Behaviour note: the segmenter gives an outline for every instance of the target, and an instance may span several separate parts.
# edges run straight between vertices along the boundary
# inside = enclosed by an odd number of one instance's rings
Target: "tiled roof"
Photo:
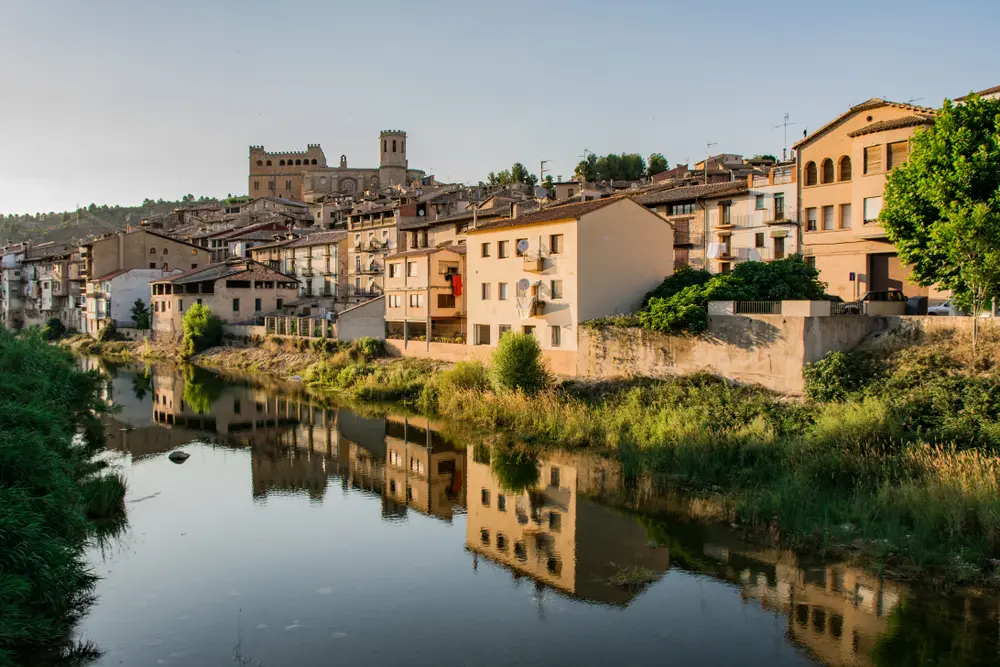
[[[286,282],[297,281],[293,278],[280,273],[252,260],[231,260],[231,261],[211,264],[182,273],[171,275],[151,282],[178,284],[209,281],[214,281],[239,274],[245,274],[250,273],[254,279],[264,279],[281,280]]]
[[[583,202],[549,207],[514,218],[502,219],[480,225],[468,233],[473,233],[481,231],[489,231],[501,228],[530,225],[563,220],[576,219],[613,203],[621,201],[624,197],[613,197]]]
[[[102,282],[110,280],[118,276],[128,272],[133,269],[117,269],[119,270],[112,271],[93,280],[96,282]]]
[[[849,133],[850,138],[894,129],[924,125],[929,125],[934,123],[934,118],[929,116],[919,115],[913,115],[876,122]]]
[[[687,200],[715,197],[745,192],[749,189],[746,181],[728,181],[730,182],[704,184],[690,186],[670,187],[632,197],[633,200],[642,205],[647,206]]]
[[[433,224],[445,222],[457,222],[467,220],[472,220],[475,214],[478,220],[495,218],[500,217],[508,217],[510,212],[509,206],[500,206],[502,207],[479,210],[477,213],[472,210],[446,216],[442,216],[430,222]]]
[[[979,96],[983,96],[995,94],[1000,93],[1000,84],[977,92],[975,94]],[[963,95],[963,96],[955,98],[955,101],[962,101],[968,98],[970,95]]]
[[[343,231],[325,231],[312,233],[297,239],[291,242],[288,247],[292,248],[307,247],[318,245],[335,244],[347,238],[347,232]]]
[[[402,258],[427,255],[440,251],[449,251],[464,254],[467,248],[461,244],[453,244],[449,242],[436,246],[406,251],[389,255],[386,259]]]
[[[272,243],[257,245],[252,248],[253,251],[257,251],[275,248],[284,247],[294,242],[297,238],[291,239],[284,239]]]
[[[900,103],[888,101],[880,98],[872,98],[854,106],[845,112],[807,136],[792,145],[796,149],[801,145],[806,143],[835,126],[851,115],[857,112],[888,106],[911,111],[920,114],[924,114],[931,115],[935,113],[935,109],[904,103]]]

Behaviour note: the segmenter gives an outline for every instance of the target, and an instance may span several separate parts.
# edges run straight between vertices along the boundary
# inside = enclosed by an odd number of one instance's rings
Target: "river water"
[[[77,628],[77,638],[94,642],[103,653],[92,666],[221,665],[283,666],[358,665],[455,666],[660,664],[679,665],[1000,665],[1000,601],[971,593],[952,597],[920,592],[912,583],[890,582],[846,565],[802,559],[791,552],[755,547],[720,519],[719,508],[628,477],[617,462],[570,452],[510,460],[480,438],[457,442],[444,426],[417,416],[362,414],[307,395],[299,388],[220,379],[208,372],[90,362],[109,374],[108,397],[121,407],[110,426],[110,456],[128,474],[128,526],[87,553],[100,580],[97,601]],[[182,465],[167,459],[177,448],[191,455]]]

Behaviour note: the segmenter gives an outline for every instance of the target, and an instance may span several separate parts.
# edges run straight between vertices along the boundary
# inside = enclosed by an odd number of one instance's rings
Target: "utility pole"
[[[791,125],[795,125],[795,122],[789,122],[790,115],[785,111],[783,119],[783,123],[773,126],[772,130],[776,129],[780,127],[783,128],[784,138],[782,156],[782,161],[787,160],[787,128]]]
[[[706,185],[708,182],[708,170],[709,156],[710,150],[712,146],[717,145],[717,142],[708,141],[706,144],[706,155],[704,165],[704,181]]]
[[[545,164],[552,160],[540,160],[539,186],[544,187],[542,184],[544,181],[544,175],[547,170],[545,168]]]

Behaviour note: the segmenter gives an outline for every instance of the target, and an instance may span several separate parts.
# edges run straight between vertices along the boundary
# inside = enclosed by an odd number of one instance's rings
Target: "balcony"
[[[372,264],[371,266],[358,268],[358,273],[366,275],[380,275],[383,273],[383,269],[381,265],[377,264]]]
[[[702,245],[704,241],[704,234],[701,232],[677,231],[674,235],[674,246]]]
[[[312,268],[304,268],[300,274],[304,277],[313,277],[314,275]]]
[[[536,317],[544,315],[545,309],[545,302],[541,300],[536,297],[532,302],[530,308],[530,312],[531,316]]]
[[[525,255],[523,258],[523,270],[529,272],[541,272],[544,267],[544,259],[540,256],[533,256]]]

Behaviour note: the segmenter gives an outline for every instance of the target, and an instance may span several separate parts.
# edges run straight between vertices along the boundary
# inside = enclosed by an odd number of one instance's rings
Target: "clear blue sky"
[[[1000,4],[994,0],[959,0],[942,4],[925,0],[680,2],[656,1],[495,2],[287,0],[178,0],[155,2],[127,0],[0,0],[0,212],[57,211],[91,203],[134,204],[145,198],[245,193],[249,143],[291,151],[319,141],[332,164],[344,152],[353,166],[376,165],[379,129],[406,129],[411,167],[434,171],[441,179],[474,182],[519,160],[537,172],[539,159],[549,159],[554,174],[569,176],[585,148],[595,152],[663,152],[671,163],[698,160],[708,139],[717,143],[712,152],[779,153],[783,136],[771,127],[791,113],[790,139],[835,117],[850,105],[874,96],[929,104],[1000,83]]]

